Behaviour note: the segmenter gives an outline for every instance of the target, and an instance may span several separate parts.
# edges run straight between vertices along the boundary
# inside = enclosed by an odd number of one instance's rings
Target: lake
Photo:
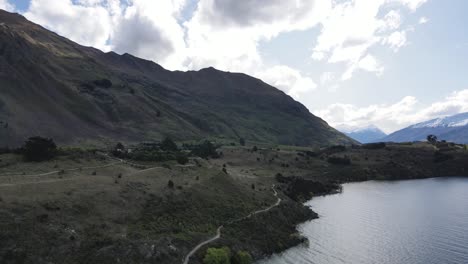
[[[369,264],[468,264],[468,178],[433,178],[433,179],[398,181],[374,181],[344,184],[343,193],[315,198],[307,203],[321,218],[303,224],[298,227],[299,231],[310,240],[309,245],[302,245],[260,262],[262,264],[340,264],[344,263]]]

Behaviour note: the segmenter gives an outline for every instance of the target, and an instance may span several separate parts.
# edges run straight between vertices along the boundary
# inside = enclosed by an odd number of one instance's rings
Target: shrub
[[[241,146],[245,146],[245,139],[244,138],[240,138],[239,141],[239,143]]]
[[[248,252],[244,251],[238,251],[232,258],[231,263],[234,264],[249,264],[253,263],[253,261],[252,257]]]
[[[219,154],[216,152],[216,148],[217,148],[214,144],[207,140],[202,143],[193,147],[192,152],[193,155],[198,156],[202,158],[210,158],[208,157],[215,158],[219,158]]]
[[[178,151],[178,148],[176,144],[171,138],[167,137],[161,142],[160,147],[162,150],[167,151]]]
[[[442,162],[446,161],[451,160],[454,158],[453,155],[447,154],[440,151],[436,151],[434,154],[434,162],[439,163],[437,162]]]
[[[380,143],[371,143],[363,144],[362,147],[364,149],[381,149],[386,147],[386,143],[382,142],[378,142]]]
[[[331,146],[324,149],[323,152],[329,154],[337,153],[341,152],[346,151],[346,147],[342,145],[333,145],[335,146]]]
[[[305,152],[308,157],[317,157],[318,155],[318,153],[311,151],[307,151]]]
[[[119,144],[118,142],[114,148],[113,148],[111,153],[112,153],[113,156],[117,157],[124,158],[125,154],[125,148],[123,144],[119,142]]]
[[[168,183],[168,188],[173,189],[174,187],[174,182],[171,180],[169,180]]]
[[[221,248],[208,248],[204,257],[203,262],[205,264],[230,264],[230,252],[229,248],[225,247]]]
[[[184,165],[188,163],[189,161],[188,157],[187,156],[183,154],[178,154],[180,155],[177,155],[176,159],[179,164]]]
[[[252,149],[253,153],[254,152],[258,151],[258,147],[256,146],[255,145]]]
[[[39,137],[30,137],[25,143],[23,147],[23,153],[26,160],[31,161],[43,161],[52,159],[57,153],[57,147],[53,140],[51,139]]]
[[[351,164],[351,160],[347,157],[342,157],[332,156],[328,158],[327,161],[328,162],[332,164],[339,165],[349,165]]]

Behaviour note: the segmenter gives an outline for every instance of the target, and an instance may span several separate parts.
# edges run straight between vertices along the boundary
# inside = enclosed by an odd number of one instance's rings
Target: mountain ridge
[[[58,142],[69,144],[110,141],[138,141],[160,139],[165,136],[170,136],[177,140],[187,140],[213,137],[234,140],[242,137],[252,141],[291,145],[351,144],[355,142],[329,126],[325,121],[311,114],[307,108],[284,93],[260,80],[241,73],[222,72],[211,67],[195,71],[168,71],[156,63],[127,54],[120,55],[114,52],[105,53],[94,48],[81,46],[25,19],[19,15],[0,10],[0,85],[5,88],[0,89],[0,120],[5,125],[0,130],[0,145],[18,145],[28,136],[39,135],[55,138]]]
[[[439,139],[459,143],[468,143],[468,112],[466,113],[461,113],[454,115],[437,118],[415,124],[395,132],[382,139],[385,141],[399,142],[412,141],[425,141],[428,134],[436,135]]]
[[[357,141],[361,143],[369,143],[378,141],[388,135],[381,130],[381,129],[374,125],[370,125],[368,126],[363,127],[359,127],[343,126],[337,127],[337,129],[346,135]]]

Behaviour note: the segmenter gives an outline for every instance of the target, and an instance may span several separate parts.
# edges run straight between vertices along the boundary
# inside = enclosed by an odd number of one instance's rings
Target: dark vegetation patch
[[[293,200],[297,202],[304,202],[311,199],[312,197],[317,196],[324,195],[340,191],[341,189],[340,185],[333,183],[321,182],[310,180],[305,179],[301,177],[291,176],[293,177],[285,177],[278,173],[275,177],[278,182],[282,184],[282,191],[289,197]]]
[[[331,164],[338,165],[350,165],[351,163],[351,161],[349,157],[348,157],[331,156],[327,158],[327,162]]]
[[[251,255],[257,260],[269,254],[278,253],[284,250],[297,245],[307,240],[297,234],[296,225],[300,223],[319,217],[318,215],[309,208],[299,203],[288,200],[285,200],[277,207],[265,213],[256,215],[254,217],[238,222],[226,226],[223,231],[222,239],[217,242],[221,245],[226,245],[233,251],[244,250],[248,250]],[[268,239],[265,239],[266,234],[268,234]]]
[[[361,147],[361,148],[366,149],[372,150],[373,149],[382,149],[386,147],[386,143],[382,142],[378,142],[380,143],[371,143],[363,144]]]
[[[106,79],[99,79],[101,80],[96,80],[93,82],[96,86],[104,88],[107,88],[105,89],[112,87],[112,82],[110,80]]]

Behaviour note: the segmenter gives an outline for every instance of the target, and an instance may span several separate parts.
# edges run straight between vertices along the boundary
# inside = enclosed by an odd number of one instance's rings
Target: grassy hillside
[[[303,106],[281,91],[259,80],[244,74],[224,72],[211,68],[188,72],[168,71],[153,62],[137,58],[128,54],[104,53],[95,49],[81,46],[28,21],[20,15],[0,11],[0,99],[0,145],[16,145],[29,136],[38,135],[52,137],[61,143],[103,142],[107,140],[133,141],[154,140],[168,135],[178,140],[198,139],[208,137],[225,138],[237,141],[241,138],[253,141],[295,145],[323,145],[339,143],[349,144],[353,141],[329,126],[322,120],[314,116]]]
[[[241,147],[223,146],[217,150],[222,154],[220,158],[207,160],[191,156],[189,164],[179,165],[174,161],[156,162],[121,161],[111,158],[103,151],[88,151],[76,149],[63,149],[53,160],[41,162],[26,162],[17,154],[0,154],[0,247],[0,263],[162,263],[181,263],[187,253],[199,243],[213,236],[218,226],[225,225],[221,238],[198,250],[189,263],[201,263],[208,247],[229,247],[234,252],[247,250],[256,260],[270,253],[281,251],[304,241],[296,232],[296,224],[318,217],[301,203],[315,195],[326,194],[339,189],[337,184],[352,181],[424,178],[442,176],[468,176],[468,152],[464,146],[440,143],[434,146],[425,143],[411,144],[365,145],[361,147],[301,148]],[[253,212],[267,208],[277,201],[271,187],[274,185],[281,202],[277,207],[249,218],[242,219]]]

